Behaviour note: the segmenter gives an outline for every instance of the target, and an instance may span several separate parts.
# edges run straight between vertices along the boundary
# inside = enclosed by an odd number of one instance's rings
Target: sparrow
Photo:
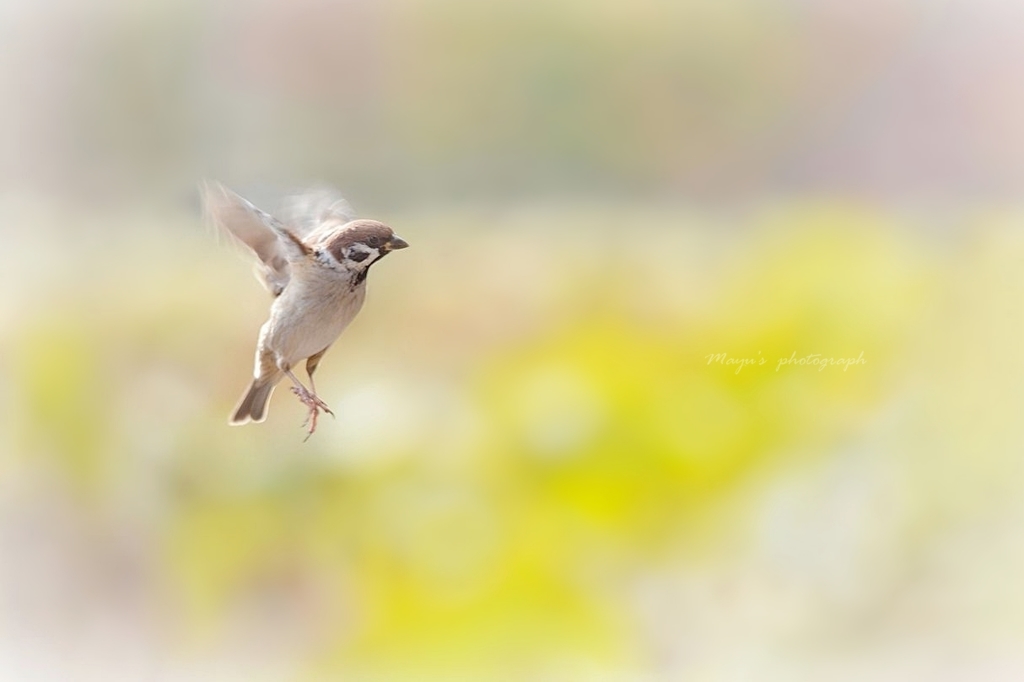
[[[392,251],[405,248],[409,245],[381,221],[356,218],[349,204],[333,190],[316,190],[290,199],[280,221],[220,184],[207,182],[202,189],[207,216],[257,256],[257,275],[274,297],[269,318],[260,330],[255,356],[254,379],[228,420],[233,425],[265,421],[268,401],[276,385],[286,376],[292,383],[291,391],[309,408],[307,439],[316,429],[319,411],[334,414],[316,392],[313,375],[326,352],[356,316],[364,303],[368,269]],[[303,359],[309,382],[308,389],[296,376],[293,369]]]

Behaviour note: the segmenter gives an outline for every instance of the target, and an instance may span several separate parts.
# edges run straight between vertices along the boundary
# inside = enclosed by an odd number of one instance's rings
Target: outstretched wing
[[[286,200],[282,214],[283,221],[304,241],[309,242],[308,236],[325,223],[343,224],[355,220],[356,216],[350,204],[334,189],[327,187],[319,187],[291,197]]]
[[[260,261],[257,267],[258,275],[274,296],[280,295],[290,278],[290,261],[303,257],[310,250],[299,237],[271,215],[261,210],[250,202],[218,183],[207,182],[202,189],[206,213],[215,224],[253,251]]]

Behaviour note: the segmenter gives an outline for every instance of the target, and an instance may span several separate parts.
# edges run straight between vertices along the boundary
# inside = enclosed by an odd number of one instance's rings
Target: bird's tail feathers
[[[229,422],[232,425],[241,425],[250,421],[258,423],[265,420],[267,411],[267,404],[277,382],[276,377],[269,380],[265,378],[255,378],[252,383],[236,407]]]

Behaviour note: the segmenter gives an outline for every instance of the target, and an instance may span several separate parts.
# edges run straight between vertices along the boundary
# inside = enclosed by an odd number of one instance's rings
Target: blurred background
[[[4,0],[0,8],[0,680],[1015,680],[1024,678],[1023,500],[1024,300],[1024,89],[1024,6],[1017,2],[880,0],[386,1]],[[303,444],[303,406],[279,390],[265,424],[229,429],[226,416],[249,381],[255,337],[270,304],[245,255],[203,224],[196,186],[203,177],[221,181],[271,211],[291,189],[336,184],[361,214],[387,221],[413,246],[374,268],[366,308],[321,365],[317,388],[338,415]]]

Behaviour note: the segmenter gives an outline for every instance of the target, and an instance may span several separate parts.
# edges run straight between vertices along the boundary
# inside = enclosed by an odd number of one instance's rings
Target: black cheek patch
[[[355,262],[361,262],[367,258],[370,254],[364,251],[349,251],[348,259]]]

